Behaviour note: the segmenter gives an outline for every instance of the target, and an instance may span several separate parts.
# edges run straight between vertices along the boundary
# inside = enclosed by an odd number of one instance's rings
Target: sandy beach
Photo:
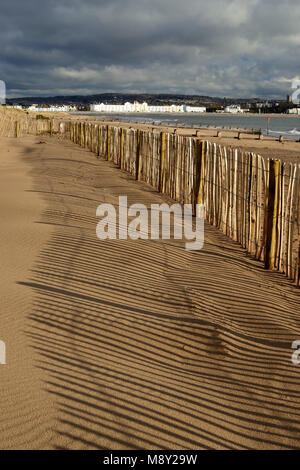
[[[204,249],[198,252],[185,251],[183,240],[119,240],[101,241],[96,238],[96,207],[103,202],[117,204],[119,195],[127,194],[129,202],[139,202],[148,205],[170,200],[144,183],[136,181],[125,172],[68,141],[59,141],[55,138],[29,136],[21,139],[1,138],[0,182],[1,192],[1,320],[0,337],[7,345],[7,365],[0,365],[1,391],[0,449],[294,449],[300,446],[300,366],[293,365],[291,343],[300,338],[299,292],[284,276],[264,270],[261,264],[248,257],[243,249],[207,224]],[[246,140],[231,139],[235,143],[289,158],[299,158],[298,143],[255,142],[255,148]],[[228,134],[223,141],[232,142]]]

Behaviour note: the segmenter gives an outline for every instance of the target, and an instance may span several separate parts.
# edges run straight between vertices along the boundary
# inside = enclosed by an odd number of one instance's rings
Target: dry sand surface
[[[206,225],[205,248],[198,252],[187,252],[182,241],[117,241],[101,241],[96,238],[96,208],[102,201],[117,204],[119,195],[127,195],[129,203],[139,202],[148,205],[168,200],[146,185],[136,181],[109,162],[97,159],[95,155],[72,144],[48,138],[27,137],[23,139],[1,139],[0,163],[1,211],[1,309],[0,338],[7,344],[7,365],[0,365],[1,389],[0,416],[0,448],[99,449],[264,449],[300,447],[300,367],[291,363],[291,342],[300,338],[299,292],[283,276],[265,271],[260,263],[250,259],[241,248],[212,227]]]

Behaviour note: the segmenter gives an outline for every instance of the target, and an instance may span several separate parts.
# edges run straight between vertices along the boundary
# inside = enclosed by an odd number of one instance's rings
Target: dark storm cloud
[[[0,18],[0,79],[5,80],[11,96],[31,95],[93,93],[109,91],[132,92],[175,92],[234,96],[283,95],[289,92],[291,80],[300,74],[299,47],[300,43],[299,23],[300,17],[300,6],[297,0],[280,1],[276,0],[234,0],[230,1],[218,0],[119,0],[100,1],[92,0],[49,0],[45,2],[34,0],[11,0],[1,5]]]

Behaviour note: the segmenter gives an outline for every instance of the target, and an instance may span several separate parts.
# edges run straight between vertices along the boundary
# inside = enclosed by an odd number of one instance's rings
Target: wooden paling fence
[[[88,148],[99,156],[114,163],[120,168],[132,174],[137,180],[144,181],[181,204],[192,204],[195,215],[197,203],[205,206],[205,219],[235,241],[241,244],[250,255],[263,262],[266,268],[278,271],[288,276],[298,287],[300,283],[300,165],[265,158],[256,154],[223,146],[196,138],[152,130],[145,130],[70,120],[46,119],[36,119],[37,116],[0,112],[0,135],[17,137],[28,134],[38,135],[45,133],[69,139],[83,147]]]
[[[300,165],[281,162],[237,149],[229,148],[196,138],[177,135],[169,133],[118,127],[77,121],[72,123],[68,130],[71,141],[88,148],[99,156],[113,162],[119,167],[133,175],[137,180],[144,181],[176,201],[193,205],[195,214],[196,204],[203,204],[205,208],[205,219],[235,241],[241,244],[250,255],[263,262],[266,268],[278,271],[285,274],[299,286],[300,230]]]
[[[70,121],[66,121],[62,122],[57,119],[58,118],[39,114],[35,114],[24,111],[9,109],[0,106],[0,137],[20,137],[28,135],[39,135],[48,134],[52,135],[57,134],[66,135],[69,131],[71,126]]]

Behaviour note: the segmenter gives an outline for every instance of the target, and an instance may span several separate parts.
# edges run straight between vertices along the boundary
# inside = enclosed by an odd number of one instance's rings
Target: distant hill
[[[236,103],[244,103],[254,100],[246,99],[237,99],[213,97],[198,95],[157,94],[132,94],[110,93],[106,93],[102,94],[98,94],[85,96],[84,95],[64,96],[36,97],[30,97],[14,98],[6,100],[8,104],[19,104],[23,105],[38,104],[67,104],[86,105],[98,102],[115,103],[123,104],[128,101],[133,102],[131,101],[147,102],[154,105],[167,104],[182,104],[180,103],[199,105],[211,104],[215,103],[220,105]]]

